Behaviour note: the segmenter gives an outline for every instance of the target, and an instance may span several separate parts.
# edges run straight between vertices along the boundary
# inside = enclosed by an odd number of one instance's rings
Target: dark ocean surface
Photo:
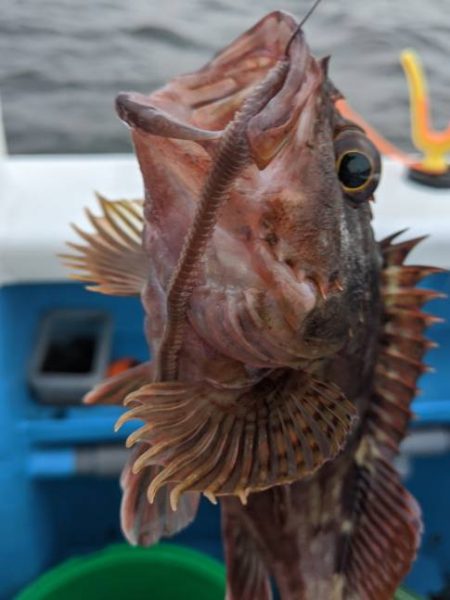
[[[311,3],[300,0],[132,0],[0,0],[0,90],[9,149],[11,153],[36,153],[117,152],[130,150],[128,133],[115,116],[113,102],[119,90],[151,91],[176,74],[197,69],[217,51],[270,10],[285,9],[301,18]],[[445,126],[450,118],[450,0],[324,0],[305,28],[309,42],[316,55],[332,54],[331,77],[353,106],[368,120],[393,141],[410,149],[407,87],[399,61],[400,50],[409,47],[419,52],[425,65],[431,92],[434,120],[437,127]]]

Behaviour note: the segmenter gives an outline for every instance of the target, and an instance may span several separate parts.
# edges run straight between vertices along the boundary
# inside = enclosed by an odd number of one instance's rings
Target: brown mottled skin
[[[317,80],[297,121],[290,124],[298,133],[289,136],[283,148],[262,171],[250,163],[233,186],[207,250],[192,300],[180,358],[179,379],[201,379],[205,374],[220,380],[254,378],[256,369],[279,367],[284,358],[248,365],[231,346],[228,355],[210,343],[208,328],[225,314],[220,302],[206,325],[203,319],[204,305],[210,301],[210,288],[256,288],[271,296],[281,295],[284,310],[289,312],[295,326],[285,336],[286,343],[296,347],[295,355],[289,362],[289,367],[300,366],[336,383],[357,406],[362,417],[370,395],[379,317],[378,278],[381,262],[370,225],[371,211],[368,201],[356,207],[344,196],[336,173],[334,140],[344,124],[334,107],[333,91],[320,64],[312,58],[300,32],[291,50],[291,87],[308,76]],[[250,495],[247,507],[234,497],[221,500],[227,542],[227,524],[231,519],[256,540],[257,547],[276,580],[283,600],[331,598],[338,559],[340,516],[326,504],[340,505],[343,495],[342,484],[352,458],[344,454],[308,480]],[[156,351],[164,323],[164,289],[174,268],[193,217],[193,210],[210,158],[201,143],[154,136],[135,128],[133,136],[147,192],[145,207],[146,230],[145,245],[149,256],[157,256],[143,301],[149,314],[148,337]],[[203,107],[186,115],[177,98],[170,104],[176,85],[150,96],[151,103],[202,128],[223,129],[230,114],[213,119],[214,112]],[[284,294],[283,287],[303,280],[308,282],[315,300]],[[289,32],[294,29],[288,17],[275,14],[267,20],[280,19]],[[238,591],[229,593],[233,600],[248,600]],[[274,33],[287,43],[287,36],[274,27]],[[279,113],[295,108],[290,104],[277,109]],[[325,300],[317,290],[322,285]],[[228,568],[233,572],[233,557]],[[255,80],[263,75],[255,72]]]
[[[419,334],[428,321],[416,308],[398,289],[416,284],[422,268],[397,274],[411,245],[377,244],[372,233],[370,201],[379,177],[379,156],[360,128],[342,118],[334,105],[340,95],[327,77],[327,62],[314,59],[293,17],[274,11],[194,74],[179,77],[149,96],[132,93],[118,95],[118,114],[130,127],[145,186],[143,249],[136,243],[114,279],[106,259],[111,246],[100,220],[92,220],[107,249],[98,251],[98,240],[74,261],[108,293],[140,292],[147,315],[146,332],[155,362],[93,391],[87,401],[118,402],[122,391],[140,388],[126,398],[131,409],[123,419],[142,418],[144,426],[130,437],[129,445],[138,442],[132,462],[124,473],[123,529],[132,542],[148,544],[183,527],[194,517],[200,493],[220,500],[228,570],[227,600],[267,600],[271,595],[268,574],[273,576],[283,600],[389,600],[414,557],[420,530],[418,510],[390,464],[409,419],[408,405],[426,344],[419,340],[411,357],[401,327]],[[368,155],[374,168],[368,187],[353,193],[344,190],[335,167],[343,149],[358,149]],[[105,219],[117,232],[117,209],[104,203]],[[386,274],[389,306],[383,306],[382,268]]]

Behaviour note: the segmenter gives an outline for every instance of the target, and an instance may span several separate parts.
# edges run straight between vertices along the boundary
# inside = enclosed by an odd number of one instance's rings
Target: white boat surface
[[[17,155],[0,157],[0,285],[30,282],[61,282],[67,280],[67,272],[57,255],[65,250],[65,241],[76,238],[69,226],[72,221],[82,226],[88,226],[82,209],[87,206],[97,211],[96,191],[111,199],[143,197],[143,185],[137,162],[132,154],[96,154],[92,155]],[[411,262],[450,268],[450,190],[432,189],[407,180],[404,166],[387,158],[383,163],[382,181],[376,193],[376,201],[373,205],[375,230],[377,239],[406,228],[405,237],[429,235],[428,239],[417,247],[411,255]]]

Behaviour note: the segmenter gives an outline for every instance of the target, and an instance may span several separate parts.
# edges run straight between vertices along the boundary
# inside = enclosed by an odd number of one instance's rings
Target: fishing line
[[[295,37],[299,33],[303,26],[310,17],[315,11],[318,6],[322,0],[315,0],[315,1],[301,21],[291,36],[286,46],[285,53],[287,57],[291,45]]]

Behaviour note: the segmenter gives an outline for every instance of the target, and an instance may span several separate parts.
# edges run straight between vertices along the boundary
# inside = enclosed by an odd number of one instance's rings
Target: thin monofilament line
[[[298,33],[299,33],[303,26],[310,17],[315,11],[318,6],[322,0],[316,0],[314,3],[300,22],[291,36],[288,41],[286,46],[285,53],[287,57],[291,44],[292,46],[293,41]]]
[[[322,0],[316,0],[314,3],[300,22],[297,28],[298,30],[301,29],[306,22],[315,11],[318,6]]]
[[[200,260],[212,235],[217,219],[218,211],[228,197],[230,188],[236,177],[249,161],[250,156],[245,131],[249,120],[260,111],[283,83],[289,63],[284,60],[280,60],[247,100],[242,109],[227,127],[220,142],[217,155],[204,186],[192,225],[189,231],[169,286],[167,298],[167,318],[166,325],[160,345],[157,365],[156,380],[164,381],[176,379],[179,353],[181,348],[188,304],[195,285]]]

